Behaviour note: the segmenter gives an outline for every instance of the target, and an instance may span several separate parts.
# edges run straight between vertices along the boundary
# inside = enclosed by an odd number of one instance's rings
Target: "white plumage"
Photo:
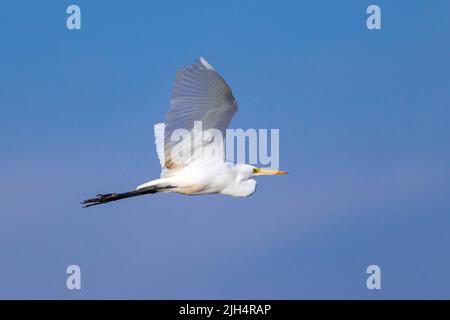
[[[177,72],[176,78],[165,123],[159,123],[154,126],[155,141],[157,154],[162,168],[161,177],[138,186],[135,191],[118,194],[114,193],[99,195],[95,198],[84,201],[85,207],[144,194],[160,192],[175,192],[189,195],[208,194],[215,193],[239,197],[246,197],[252,194],[256,188],[256,182],[252,177],[260,175],[268,175],[283,174],[287,172],[262,169],[246,164],[232,164],[225,162],[224,157],[198,157],[197,149],[202,148],[203,152],[214,147],[214,141],[182,145],[183,150],[190,151],[189,156],[181,163],[178,158],[174,158],[174,149],[179,147],[179,141],[175,141],[172,136],[177,129],[184,129],[191,134],[194,135],[196,121],[201,121],[202,130],[216,129],[224,137],[228,126],[238,107],[230,88],[225,81],[213,67],[204,59],[200,57],[195,64],[188,65]]]

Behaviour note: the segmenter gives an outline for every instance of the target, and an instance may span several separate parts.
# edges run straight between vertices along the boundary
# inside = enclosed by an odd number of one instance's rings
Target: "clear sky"
[[[450,104],[450,1],[444,1],[183,1],[8,1],[0,4],[0,298],[262,298],[266,299],[335,298],[450,298]],[[82,210],[79,201],[99,193],[126,191],[159,175],[159,165],[153,143],[153,124],[165,119],[176,69],[203,55],[223,75],[231,87],[241,108],[230,125],[236,128],[280,128],[280,167],[290,172],[287,176],[258,178],[260,186],[253,196],[243,199],[212,195],[193,197],[170,194],[151,195]],[[374,2],[382,9],[382,30],[370,31],[366,28],[366,7]],[[73,264],[81,266],[82,290],[66,290],[66,266]],[[66,29],[66,7],[72,3],[81,6],[82,30]],[[366,289],[366,268],[375,263],[382,269],[382,290]]]

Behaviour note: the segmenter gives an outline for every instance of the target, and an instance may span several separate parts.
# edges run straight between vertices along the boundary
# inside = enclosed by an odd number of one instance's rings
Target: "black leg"
[[[84,208],[92,206],[106,203],[123,199],[142,195],[149,194],[153,194],[163,189],[174,188],[170,186],[162,187],[153,186],[142,189],[123,193],[98,194],[95,198],[88,199],[82,202]]]

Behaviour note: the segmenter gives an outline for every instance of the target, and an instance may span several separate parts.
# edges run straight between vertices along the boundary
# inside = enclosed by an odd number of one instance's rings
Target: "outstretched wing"
[[[187,66],[178,71],[173,89],[169,110],[166,118],[164,138],[165,167],[169,169],[177,167],[176,163],[172,162],[171,157],[172,148],[177,142],[172,141],[171,137],[174,130],[181,128],[191,131],[194,127],[194,121],[202,121],[202,130],[215,128],[221,131],[223,137],[232,118],[238,109],[236,101],[230,88],[225,81],[213,67],[204,59],[200,57],[195,63]]]

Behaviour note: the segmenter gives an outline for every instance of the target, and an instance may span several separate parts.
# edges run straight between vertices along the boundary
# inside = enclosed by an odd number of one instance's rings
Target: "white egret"
[[[195,121],[201,121],[204,130],[218,129],[224,138],[227,127],[238,108],[230,88],[216,70],[204,59],[200,57],[195,63],[187,66],[178,71],[173,89],[169,110],[166,118],[166,122],[155,125],[155,136],[157,153],[161,163],[162,169],[161,177],[138,186],[136,190],[122,193],[99,194],[94,198],[83,201],[85,207],[96,205],[136,196],[161,192],[174,192],[189,195],[211,194],[215,193],[237,197],[247,197],[254,193],[257,183],[252,177],[263,175],[277,175],[287,173],[283,171],[264,169],[245,164],[232,164],[219,157],[207,163],[193,156],[183,163],[179,163],[173,159],[173,152],[174,144],[170,137],[177,128],[183,128],[189,131],[193,130]]]

